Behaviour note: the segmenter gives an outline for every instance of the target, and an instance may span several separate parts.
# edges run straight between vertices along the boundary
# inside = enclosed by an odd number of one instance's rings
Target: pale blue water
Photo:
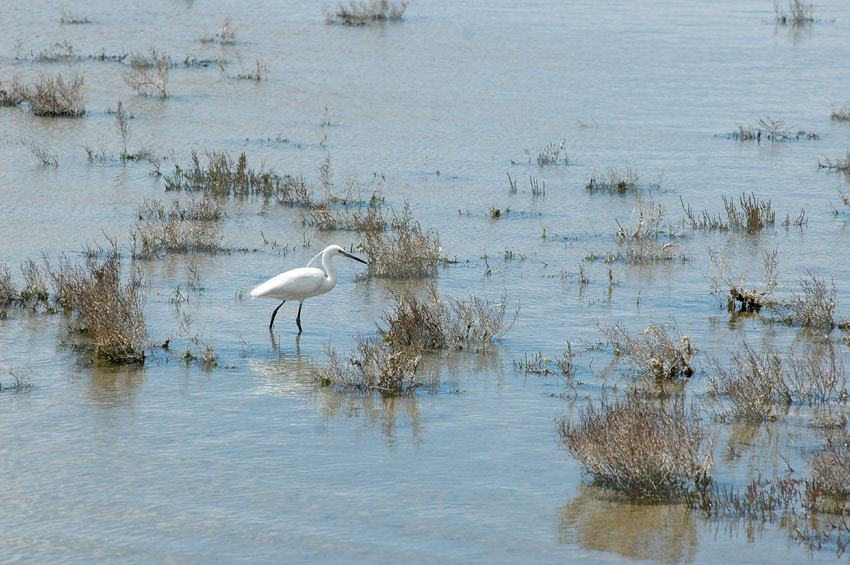
[[[353,28],[325,24],[322,2],[207,3],[174,1],[69,4],[15,1],[0,4],[0,80],[32,82],[40,72],[85,75],[87,114],[81,119],[37,119],[19,108],[0,108],[0,258],[20,281],[18,266],[24,259],[75,253],[109,235],[124,245],[143,199],[171,199],[146,163],[89,162],[83,146],[121,151],[112,111],[120,99],[133,116],[130,150],[146,148],[163,157],[162,173],[187,163],[191,149],[247,153],[250,165],[318,181],[317,168],[329,154],[336,189],[352,178],[368,198],[379,174],[388,208],[409,201],[416,220],[438,231],[444,251],[459,263],[442,269],[435,283],[444,296],[506,297],[521,310],[514,326],[490,354],[450,356],[442,361],[440,391],[392,401],[320,390],[310,379],[325,342],[345,350],[357,331],[369,332],[391,301],[392,282],[353,283],[359,264],[341,263],[337,289],[304,305],[301,339],[295,338],[294,306],[280,309],[273,343],[266,328],[273,303],[243,299],[250,287],[283,270],[302,265],[328,243],[357,244],[355,234],[305,231],[300,210],[252,201],[226,201],[223,233],[234,253],[166,257],[146,263],[148,329],[154,342],[175,334],[185,311],[194,317],[189,332],[173,340],[175,351],[197,334],[218,353],[219,367],[209,371],[160,352],[141,369],[102,369],[62,344],[63,316],[9,310],[0,327],[0,384],[8,383],[7,368],[30,377],[30,392],[0,392],[0,560],[32,562],[239,562],[323,561],[394,562],[715,561],[720,550],[747,562],[834,559],[829,548],[810,555],[772,525],[751,539],[675,509],[613,506],[589,495],[576,463],[556,443],[555,421],[588,400],[564,402],[562,382],[514,373],[513,361],[537,350],[554,359],[572,342],[585,395],[597,401],[602,384],[624,386],[608,349],[584,351],[603,338],[594,325],[621,322],[635,331],[673,315],[704,355],[724,356],[740,339],[781,345],[804,339],[792,328],[749,321],[735,327],[708,292],[708,247],[723,249],[736,265],[758,274],[763,251],[778,248],[783,292],[792,292],[809,267],[835,282],[841,313],[850,309],[849,211],[834,215],[845,177],[817,169],[817,159],[843,157],[850,146],[850,125],[830,119],[830,109],[850,104],[842,63],[850,56],[850,9],[841,1],[817,3],[814,23],[797,29],[775,25],[773,2],[413,2],[401,23]],[[778,226],[757,236],[689,232],[677,244],[690,261],[646,265],[610,264],[617,285],[608,290],[608,265],[583,259],[614,248],[617,223],[630,224],[634,199],[585,190],[590,174],[632,166],[644,182],[659,182],[666,223],[682,218],[680,197],[696,210],[722,211],[722,197],[752,192],[772,202]],[[801,450],[819,446],[819,439],[797,419],[757,434],[751,453],[733,462],[719,456],[731,429],[715,424],[717,478],[740,486],[757,475],[782,476],[787,455],[803,477]],[[148,50],[165,50],[176,64],[188,57],[222,58],[226,69],[172,67],[167,100],[140,97],[121,80],[124,65],[87,59],[90,54]],[[754,144],[727,139],[727,134],[766,115],[821,136],[821,140]],[[192,262],[204,286],[178,311],[168,300]],[[65,40],[83,60],[37,64],[34,55]],[[571,164],[538,168],[536,153],[564,139]],[[236,27],[236,46],[200,43],[229,17]],[[42,166],[21,140],[33,140],[57,156],[58,168]],[[809,222],[803,231],[778,225],[804,208]],[[258,58],[269,72],[260,83],[232,78],[254,70]],[[532,198],[528,176],[545,183],[546,196]],[[583,289],[572,279],[581,263],[592,281]],[[62,9],[92,23],[61,25]],[[506,172],[517,180],[519,191],[510,195]],[[492,221],[490,206],[511,211]],[[698,376],[688,388],[698,393],[705,384]]]

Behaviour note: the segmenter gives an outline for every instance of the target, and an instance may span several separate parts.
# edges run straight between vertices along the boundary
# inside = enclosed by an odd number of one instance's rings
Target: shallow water
[[[398,210],[408,200],[416,220],[438,232],[445,253],[457,263],[441,269],[435,283],[442,296],[501,296],[521,309],[515,324],[490,354],[448,354],[441,362],[439,391],[390,401],[317,388],[310,374],[326,342],[344,350],[358,331],[371,332],[400,282],[353,282],[360,264],[341,263],[337,289],[304,305],[302,336],[295,337],[294,306],[280,309],[273,341],[266,327],[273,303],[243,299],[252,286],[281,271],[302,265],[327,244],[356,245],[354,233],[305,231],[300,210],[252,200],[225,200],[224,236],[231,253],[172,255],[145,263],[147,328],[154,343],[175,334],[185,312],[192,314],[192,327],[171,346],[179,351],[193,335],[213,345],[220,366],[210,371],[165,353],[155,353],[141,369],[100,367],[66,345],[63,316],[9,309],[0,324],[0,368],[30,376],[29,392],[0,391],[0,558],[11,561],[484,561],[715,561],[717,551],[734,551],[742,562],[834,559],[830,548],[809,554],[776,526],[721,528],[677,507],[628,507],[599,497],[557,443],[554,421],[599,396],[604,385],[627,386],[609,348],[586,349],[604,339],[595,323],[638,329],[673,316],[701,353],[723,358],[739,341],[782,346],[807,341],[806,332],[753,319],[734,322],[709,293],[709,248],[722,249],[737,267],[758,274],[763,251],[778,248],[783,292],[793,292],[808,268],[834,282],[842,314],[850,303],[849,214],[833,214],[845,177],[817,169],[817,159],[843,157],[850,139],[848,123],[830,120],[830,109],[849,103],[840,63],[850,56],[850,11],[842,1],[818,2],[811,26],[776,26],[772,2],[684,4],[676,2],[414,2],[401,23],[353,28],[325,24],[322,2],[237,4],[178,1],[68,4],[12,0],[3,4],[0,80],[32,82],[40,73],[84,74],[87,115],[78,119],[39,119],[18,108],[0,108],[0,259],[20,282],[17,266],[26,259],[77,253],[110,237],[126,246],[138,206],[146,199],[171,200],[146,162],[121,163],[113,111],[119,100],[132,113],[130,147],[163,156],[162,173],[187,163],[192,149],[247,153],[250,165],[304,177],[318,186],[317,168],[329,156],[335,189],[352,179],[365,199],[379,183],[388,207]],[[634,225],[632,198],[585,190],[593,173],[630,165],[654,191],[672,225],[682,217],[680,198],[695,209],[721,213],[723,198],[752,192],[772,201],[778,224],[757,236],[693,232],[676,242],[689,261],[642,265],[614,263],[588,262],[585,258],[614,248],[617,223]],[[748,435],[732,426],[714,425],[716,478],[735,486],[785,473],[784,457],[804,476],[803,452],[821,443],[798,417]],[[171,68],[168,99],[140,97],[121,80],[124,64],[91,60],[88,55],[146,51],[155,46],[177,63],[191,57],[223,59],[225,66]],[[570,342],[577,353],[581,398],[567,403],[560,379],[518,374],[512,362],[536,351],[557,358]],[[821,136],[819,140],[755,144],[728,140],[727,134],[766,115]],[[187,264],[197,268],[202,286],[179,309],[168,300],[176,285],[185,285]],[[537,166],[536,153],[565,139],[570,165]],[[34,56],[66,40],[80,60],[39,64]],[[726,439],[738,434],[753,446],[743,458],[722,458]],[[217,33],[228,16],[237,27],[235,45],[199,42]],[[21,139],[32,140],[56,155],[58,167],[43,167]],[[261,82],[233,78],[253,70],[258,58],[269,70]],[[805,208],[808,225],[787,230],[779,225]],[[84,149],[103,143],[109,159],[90,162]],[[63,9],[91,21],[83,25],[60,24]],[[532,197],[529,176],[545,183],[545,196]],[[699,374],[687,388],[694,395],[705,385]],[[581,264],[591,282],[576,283]],[[510,194],[506,172],[519,183]]]

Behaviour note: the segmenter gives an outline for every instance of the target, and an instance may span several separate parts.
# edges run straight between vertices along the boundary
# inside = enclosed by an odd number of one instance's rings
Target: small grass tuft
[[[850,121],[850,105],[838,108],[833,105],[830,116],[832,120],[846,121]]]
[[[541,166],[549,165],[558,163],[562,152],[563,152],[563,162],[565,165],[569,162],[567,154],[565,150],[565,140],[562,140],[559,145],[551,143],[544,148],[537,156],[537,163]]]
[[[586,184],[586,188],[592,192],[603,190],[606,191],[622,194],[639,189],[639,176],[633,167],[626,167],[622,172],[612,168],[605,173],[594,172],[591,176]]]
[[[788,2],[788,12],[781,8],[778,3],[774,4],[775,16],[776,23],[782,25],[792,25],[796,26],[811,23],[815,21],[814,14],[814,4],[806,4],[798,0],[793,0]]]
[[[325,10],[326,21],[330,24],[337,23],[352,26],[361,26],[375,22],[394,22],[401,21],[409,1],[397,2],[386,0],[370,0],[369,2],[363,1],[352,1],[348,4],[339,4],[336,11]]]
[[[759,142],[763,139],[772,142],[781,142],[801,140],[816,140],[820,139],[820,135],[814,132],[808,132],[804,130],[789,131],[785,129],[786,121],[779,119],[772,119],[769,115],[759,119],[758,125],[747,125],[737,124],[737,130],[727,135],[728,138],[740,141],[754,141]]]

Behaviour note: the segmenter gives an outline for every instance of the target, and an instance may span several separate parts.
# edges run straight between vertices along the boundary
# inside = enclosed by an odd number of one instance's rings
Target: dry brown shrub
[[[632,396],[599,407],[589,404],[580,411],[577,424],[562,418],[558,423],[559,442],[579,463],[584,473],[589,474],[598,485],[619,491],[634,499],[649,501],[669,501],[685,496],[697,473],[708,474],[712,466],[711,448],[700,425],[697,410],[692,406],[688,407],[681,395],[661,403],[640,397]]]
[[[834,499],[843,500],[850,498],[850,439],[846,435],[838,440],[829,439],[822,449],[812,454],[808,459],[812,477],[812,481],[825,495]]]
[[[690,360],[697,350],[691,345],[689,337],[681,334],[675,320],[668,323],[651,322],[647,328],[635,335],[630,334],[620,322],[610,326],[597,325],[599,329],[614,346],[615,353],[623,358],[633,370],[637,372],[647,383],[657,385],[675,381],[682,377],[689,378],[695,373]]]
[[[90,347],[98,358],[111,363],[143,363],[145,358],[146,332],[143,311],[145,300],[145,286],[140,269],[136,267],[131,267],[127,281],[123,280],[121,255],[114,243],[110,249],[104,250],[87,249],[84,263],[73,263],[65,256],[60,257],[58,269],[51,272],[57,303],[71,314],[69,325],[71,330],[80,334],[84,340],[84,347]]]
[[[357,228],[357,232],[362,238],[361,243],[362,249],[370,259],[368,267],[362,274],[358,274],[358,279],[381,278],[399,279],[410,278],[424,278],[436,276],[438,265],[446,260],[441,256],[442,250],[438,234],[433,229],[423,230],[419,222],[413,219],[408,202],[405,203],[402,213],[394,218],[391,223],[391,231],[387,232],[381,228],[379,223],[360,224]]]
[[[357,349],[343,356],[328,344],[324,349],[328,364],[316,368],[315,379],[324,386],[333,386],[344,390],[377,391],[386,395],[404,394],[421,387],[436,389],[439,385],[438,374],[421,374],[420,367],[425,354],[447,349],[468,349],[473,346],[478,350],[486,349],[490,342],[507,332],[511,326],[505,324],[506,300],[495,303],[474,296],[466,300],[440,299],[432,287],[427,295],[421,299],[408,292],[395,295],[396,304],[390,312],[385,313],[377,329],[378,336],[358,335],[355,339]]]
[[[810,347],[799,353],[795,348],[786,354],[776,349],[756,350],[744,341],[738,351],[732,352],[729,366],[725,367],[715,359],[711,359],[707,379],[706,399],[717,417],[753,422],[772,421],[785,414],[792,403],[797,402],[828,409],[814,424],[823,427],[829,427],[846,422],[846,416],[833,410],[848,397],[846,386],[847,381],[844,358],[837,348],[830,346],[826,348]]]
[[[223,213],[218,202],[210,196],[206,195],[200,199],[191,199],[186,205],[175,199],[171,202],[170,209],[157,200],[146,200],[137,212],[138,218],[131,234],[134,258],[149,259],[164,253],[173,252],[204,252],[213,253],[222,249],[221,221]]]
[[[42,74],[35,84],[28,86],[20,86],[20,91],[11,98],[19,97],[27,106],[30,112],[37,116],[56,117],[78,117],[85,114],[85,106],[83,92],[84,78],[76,74],[70,82],[65,82],[60,74],[53,78]]]
[[[149,54],[134,52],[130,54],[130,63],[129,68],[122,76],[124,82],[143,96],[157,95],[164,100],[168,95],[167,85],[168,85],[170,63],[167,55],[152,47]]]
[[[793,324],[816,330],[829,332],[838,325],[835,318],[837,306],[836,288],[833,282],[829,286],[826,281],[818,277],[813,271],[809,270],[806,277],[800,280],[801,293],[792,297],[790,302],[791,314],[788,321]]]
[[[778,250],[771,250],[764,252],[762,278],[758,285],[746,284],[747,276],[746,271],[738,275],[732,275],[726,258],[718,251],[709,249],[709,255],[715,271],[710,278],[711,289],[709,294],[726,297],[727,309],[735,310],[736,304],[740,302],[740,310],[747,312],[758,311],[764,306],[773,302],[772,295],[778,285],[777,273],[778,265]]]

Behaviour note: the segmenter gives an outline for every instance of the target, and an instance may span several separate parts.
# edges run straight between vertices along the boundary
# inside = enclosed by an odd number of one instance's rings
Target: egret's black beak
[[[367,262],[343,250],[339,251],[345,256],[349,258],[360,262],[364,264],[368,264]]]

